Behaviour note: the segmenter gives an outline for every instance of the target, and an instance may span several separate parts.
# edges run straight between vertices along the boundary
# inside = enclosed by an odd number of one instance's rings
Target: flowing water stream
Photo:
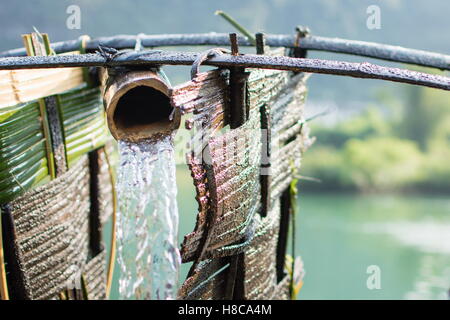
[[[150,140],[137,143],[132,143],[123,141],[119,142],[120,163],[118,171],[117,189],[119,198],[119,211],[117,232],[118,242],[118,262],[120,267],[119,284],[119,294],[121,299],[175,299],[178,287],[178,275],[180,263],[180,257],[177,245],[178,227],[178,210],[176,198],[177,191],[175,175],[175,165],[172,136],[168,136],[155,142]]]

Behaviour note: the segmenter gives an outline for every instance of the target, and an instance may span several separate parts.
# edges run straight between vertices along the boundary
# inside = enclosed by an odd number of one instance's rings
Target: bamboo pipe
[[[180,113],[171,106],[169,97],[170,93],[170,86],[166,80],[164,80],[160,73],[153,71],[127,71],[113,76],[106,77],[105,87],[103,95],[107,119],[107,123],[111,133],[116,140],[124,140],[132,142],[137,142],[146,139],[156,140],[168,135],[178,128],[180,123]]]

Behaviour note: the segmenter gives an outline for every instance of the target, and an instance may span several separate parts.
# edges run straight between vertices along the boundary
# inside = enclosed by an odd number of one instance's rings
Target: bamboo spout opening
[[[180,121],[180,116],[171,105],[169,96],[170,92],[169,86],[159,75],[152,71],[133,71],[119,75],[110,81],[105,90],[104,99],[105,102],[108,126],[114,138],[118,140],[124,140],[135,142],[145,139],[159,139],[164,136],[168,135],[178,128]]]

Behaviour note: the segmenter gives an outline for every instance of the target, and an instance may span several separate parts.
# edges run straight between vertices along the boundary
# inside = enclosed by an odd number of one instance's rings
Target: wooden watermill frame
[[[172,105],[185,113],[195,113],[194,120],[186,123],[187,127],[195,125],[195,118],[214,133],[229,124],[231,133],[210,137],[207,151],[218,158],[227,138],[238,139],[246,125],[266,129],[270,128],[270,106],[276,104],[276,97],[291,93],[293,101],[305,93],[306,73],[318,73],[393,81],[450,90],[450,81],[448,77],[365,63],[353,63],[304,58],[306,50],[321,50],[355,55],[450,70],[450,56],[378,44],[312,36],[299,33],[295,35],[257,35],[257,55],[239,54],[238,43],[242,46],[252,45],[248,39],[231,34],[153,35],[127,36],[93,39],[84,38],[50,45],[47,38],[43,48],[36,39],[40,34],[25,36],[25,48],[0,53],[0,75],[7,75],[12,79],[21,72],[27,76],[56,72],[56,77],[69,78],[64,87],[36,94],[20,95],[16,93],[20,83],[16,82],[8,87],[10,94],[3,104],[10,106],[40,98],[41,110],[52,103],[47,97],[75,88],[82,83],[92,81],[87,72],[88,67],[135,69],[157,68],[163,65],[192,65],[192,80],[187,83],[174,87],[170,93]],[[180,291],[180,298],[286,298],[291,296],[292,284],[283,273],[282,263],[285,246],[277,241],[279,229],[287,230],[286,214],[280,219],[280,211],[289,212],[287,189],[293,177],[286,165],[311,144],[304,118],[297,114],[291,129],[284,132],[286,145],[294,140],[298,143],[283,160],[280,166],[283,179],[274,182],[269,177],[261,178],[252,171],[250,179],[259,186],[260,194],[247,205],[245,196],[227,203],[216,193],[225,182],[216,177],[224,174],[217,163],[207,165],[195,163],[191,157],[189,164],[197,192],[199,215],[195,231],[186,237],[182,250],[183,261],[195,261],[188,278]],[[267,259],[270,263],[272,282],[268,285],[257,281],[253,284],[246,276],[258,274],[263,266],[245,250],[252,248],[256,254],[264,251],[260,244],[267,244],[273,252]],[[196,45],[231,46],[231,50],[215,49],[203,53],[150,50],[138,51],[117,51],[134,47],[137,40],[145,47]],[[245,203],[249,211],[235,218],[241,224],[224,237],[223,213],[238,202]],[[0,241],[0,292],[2,299],[9,299],[3,254],[4,242]],[[111,286],[115,246],[115,233],[113,229],[111,253],[109,257],[103,297],[107,297]],[[110,159],[106,150],[103,155],[107,164],[108,177],[112,190],[113,228],[116,222],[116,197]],[[272,54],[264,45],[293,49],[290,56]],[[248,142],[247,147],[260,157],[260,146],[256,140]],[[206,73],[198,73],[200,63],[219,68]],[[89,152],[103,148],[102,144],[92,146]],[[224,265],[228,266],[229,276],[223,277]],[[55,170],[54,178],[66,173]],[[253,227],[248,221],[254,217],[257,221]],[[22,191],[10,199],[11,201],[23,195]],[[240,267],[249,271],[241,274],[237,271]],[[281,195],[287,201],[284,205],[279,202]],[[215,280],[208,283],[211,275],[217,276]],[[263,82],[272,80],[272,84],[265,86]],[[282,241],[286,241],[286,235],[281,235]],[[288,76],[286,70],[295,73]],[[241,173],[236,169],[235,177]],[[33,185],[27,192],[35,190]],[[266,239],[259,243],[255,239]],[[251,69],[250,78],[246,71]],[[65,165],[56,163],[57,168]],[[277,186],[276,192],[270,186]],[[294,98],[294,92],[300,95]]]

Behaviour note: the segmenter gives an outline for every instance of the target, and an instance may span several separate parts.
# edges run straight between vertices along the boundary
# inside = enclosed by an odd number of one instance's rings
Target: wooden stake
[[[263,55],[265,50],[265,43],[264,34],[262,33],[256,33],[255,37],[256,39],[256,53],[259,55]]]

